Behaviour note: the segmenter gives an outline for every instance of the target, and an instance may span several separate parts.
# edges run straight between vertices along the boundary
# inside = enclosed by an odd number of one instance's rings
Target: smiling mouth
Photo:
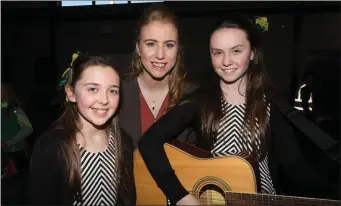
[[[166,63],[152,62],[152,64],[155,68],[162,69],[166,66]]]
[[[236,71],[238,69],[236,68],[233,68],[229,69],[223,69],[221,70],[225,73],[231,73]]]
[[[105,116],[107,114],[108,110],[109,109],[98,109],[92,108],[92,109],[96,115],[103,116]]]

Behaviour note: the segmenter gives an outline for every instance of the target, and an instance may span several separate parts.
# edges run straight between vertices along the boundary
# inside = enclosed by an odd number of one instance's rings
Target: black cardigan
[[[269,169],[275,189],[277,194],[284,194],[298,196],[323,197],[328,196],[333,189],[328,183],[327,177],[316,172],[316,164],[307,158],[300,148],[295,130],[287,120],[271,102],[271,110],[267,141]],[[182,185],[172,169],[165,152],[163,146],[167,141],[176,136],[187,127],[193,127],[196,131],[196,146],[209,152],[213,144],[204,137],[200,130],[200,100],[203,96],[204,92],[199,89],[186,97],[175,107],[168,112],[158,121],[148,129],[142,137],[139,143],[139,150],[151,174],[164,194],[174,203],[175,203],[188,194],[186,190]]]
[[[35,144],[31,160],[29,172],[25,188],[24,203],[30,205],[73,205],[74,199],[76,192],[68,183],[65,173],[65,160],[63,156],[62,145],[63,141],[65,141],[65,135],[63,134],[63,130],[53,130],[41,136]],[[124,152],[124,157],[129,177],[131,183],[128,187],[128,191],[125,195],[129,200],[131,205],[135,205],[136,199],[136,193],[133,172],[133,143],[131,138],[123,130],[122,135],[122,140],[125,147]],[[116,205],[123,205],[121,200],[119,198]]]

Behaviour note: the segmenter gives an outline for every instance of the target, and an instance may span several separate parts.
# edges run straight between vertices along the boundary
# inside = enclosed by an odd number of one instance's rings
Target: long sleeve
[[[31,160],[27,182],[25,189],[25,204],[34,205],[56,205],[61,204],[62,199],[61,197],[63,180],[61,175],[62,169],[58,157],[60,142],[57,140],[51,140],[55,138],[53,137],[47,136],[40,139],[36,142],[34,150],[32,155]]]
[[[198,106],[192,94],[188,97],[181,101],[150,127],[141,138],[139,145],[139,150],[143,159],[151,174],[158,186],[169,199],[174,203],[178,201],[188,194],[187,190],[182,185],[176,176],[171,166],[164,149],[164,144],[171,139],[176,137],[188,127],[192,124],[193,118],[198,111]]]
[[[28,118],[22,109],[18,107],[15,111],[16,113],[17,121],[21,128],[15,136],[10,139],[6,141],[6,144],[10,147],[15,144],[23,140],[29,136],[33,131],[32,125],[31,124]]]

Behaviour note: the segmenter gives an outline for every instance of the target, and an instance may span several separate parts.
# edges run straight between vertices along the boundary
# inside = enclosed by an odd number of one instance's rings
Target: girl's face
[[[82,124],[83,126],[92,125],[98,127],[103,126],[115,113],[117,109],[119,102],[119,89],[120,81],[118,73],[111,67],[107,66],[90,66],[84,70],[80,80],[75,83],[75,88],[66,87],[66,91],[69,101],[76,103]]]
[[[246,73],[249,67],[250,62],[253,58],[253,53],[251,49],[250,43],[245,32],[243,30],[235,28],[225,28],[217,30],[213,33],[210,39],[210,51],[212,64],[215,71],[220,77],[222,82],[226,84],[232,84],[236,82],[239,82]]]
[[[177,60],[178,48],[178,35],[177,28],[171,23],[164,22],[158,21],[154,21],[142,27],[139,41],[136,45],[136,50],[140,57],[145,70],[149,75],[155,79],[162,79],[173,69],[175,65]]]

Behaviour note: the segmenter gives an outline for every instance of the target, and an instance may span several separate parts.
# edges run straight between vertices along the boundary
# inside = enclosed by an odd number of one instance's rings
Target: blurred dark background
[[[27,1],[17,2],[1,1],[1,50],[1,81],[10,84],[19,100],[21,107],[27,114],[34,128],[34,132],[29,139],[31,148],[35,140],[52,122],[57,117],[60,106],[60,96],[57,92],[56,87],[62,73],[70,64],[72,54],[77,50],[97,55],[109,55],[115,58],[121,72],[128,71],[135,44],[135,27],[136,21],[144,8],[151,3],[136,3],[129,1],[118,4],[97,5],[110,2],[86,1],[87,6],[63,6],[66,1],[52,2],[31,2]],[[269,74],[275,84],[287,99],[294,105],[295,93],[300,85],[303,75],[310,70],[314,76],[314,108],[317,116],[327,117],[333,121],[323,128],[339,140],[340,100],[340,2],[297,2],[293,1],[283,2],[235,2],[229,1],[207,2],[166,1],[162,3],[167,5],[179,16],[181,25],[181,38],[184,48],[185,64],[188,70],[190,79],[195,83],[199,84],[205,80],[205,72],[211,69],[208,46],[209,36],[212,26],[219,16],[225,13],[235,12],[252,16],[263,16],[268,18],[269,26],[268,31],[262,33],[266,65]]]

